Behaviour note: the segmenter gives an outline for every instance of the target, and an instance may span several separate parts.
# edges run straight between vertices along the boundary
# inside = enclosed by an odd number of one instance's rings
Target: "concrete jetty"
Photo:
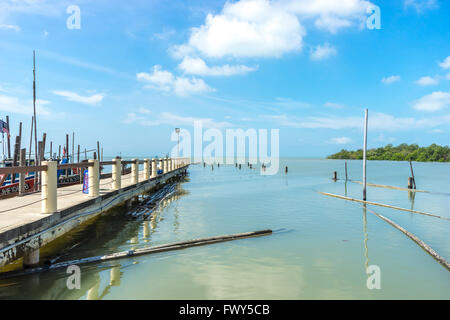
[[[190,163],[188,159],[152,159],[124,161],[117,158],[112,161],[100,162],[96,160],[91,160],[87,163],[58,165],[54,161],[43,162],[41,166],[33,168],[37,171],[41,171],[42,177],[42,186],[41,191],[23,196],[0,200],[0,268],[15,260],[22,258],[24,267],[36,266],[39,262],[39,249],[64,234],[115,206],[134,199],[141,194],[146,193],[161,185],[187,173],[187,169]],[[57,169],[81,168],[88,167],[89,173],[89,185],[87,193],[83,193],[83,184],[57,188]],[[113,165],[111,177],[100,179],[99,165]],[[131,164],[131,173],[122,175],[122,164]],[[19,172],[25,171],[24,166],[14,168],[1,168],[2,172],[9,169]],[[144,164],[144,170],[139,171],[139,164]],[[158,169],[164,171],[158,175]],[[26,167],[29,172],[32,167]]]

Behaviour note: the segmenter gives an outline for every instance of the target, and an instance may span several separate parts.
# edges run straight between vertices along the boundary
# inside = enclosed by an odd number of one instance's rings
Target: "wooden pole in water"
[[[58,153],[58,158],[60,161],[61,157],[61,145],[59,145],[59,146],[58,150],[59,148]]]
[[[20,275],[29,274],[62,268],[66,268],[71,265],[76,265],[99,262],[144,255],[179,250],[192,247],[207,245],[225,242],[254,237],[267,236],[272,234],[272,230],[269,229],[252,232],[248,232],[244,233],[219,236],[205,238],[195,239],[187,241],[178,242],[149,247],[140,248],[135,250],[130,250],[104,255],[63,262],[56,263],[49,266],[42,267],[38,267],[31,269],[16,271],[5,272],[0,275],[0,279],[3,279]]]
[[[412,178],[413,184],[413,189],[416,189],[416,186],[414,174],[412,165],[412,161],[410,159],[409,163],[410,161],[410,166]]]
[[[348,180],[347,165],[347,160],[345,163],[345,180],[347,181]]]
[[[367,146],[367,139],[368,119],[368,109],[365,109],[365,117],[364,136],[364,140],[363,159],[363,199],[365,202],[366,198],[366,166]]]

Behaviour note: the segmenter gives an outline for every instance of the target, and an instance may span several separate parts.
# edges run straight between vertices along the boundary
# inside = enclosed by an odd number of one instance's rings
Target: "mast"
[[[35,59],[35,50],[33,50],[33,109],[34,129],[35,150],[35,165],[38,165],[38,161],[37,142],[37,131],[36,110],[36,80]],[[35,178],[34,176],[35,182],[35,189],[37,188],[38,180],[37,182],[38,176],[37,172],[35,172]]]

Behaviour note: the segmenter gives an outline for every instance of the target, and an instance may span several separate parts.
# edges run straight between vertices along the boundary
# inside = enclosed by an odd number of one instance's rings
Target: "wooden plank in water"
[[[389,205],[385,204],[367,201],[356,199],[344,196],[329,193],[323,192],[319,192],[319,193],[324,195],[342,199],[357,202],[384,207],[385,207],[397,210],[410,212],[423,215],[430,216],[446,220],[450,220],[449,218],[443,217],[428,213],[419,211],[412,210],[394,206]]]

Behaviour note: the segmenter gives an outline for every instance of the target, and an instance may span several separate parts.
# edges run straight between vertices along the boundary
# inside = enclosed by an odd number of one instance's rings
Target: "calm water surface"
[[[337,171],[340,178],[344,177],[344,161],[334,160],[283,159],[280,165],[283,169],[276,176],[261,176],[258,170],[250,170],[244,165],[240,171],[233,166],[209,167],[191,166],[189,179],[178,185],[175,193],[170,197],[146,220],[134,220],[126,217],[126,208],[120,206],[90,225],[78,229],[42,251],[43,260],[57,257],[62,261],[195,238],[265,229],[282,230],[270,236],[236,241],[85,266],[81,268],[81,290],[68,290],[66,286],[67,276],[64,270],[0,280],[0,298],[59,299],[450,299],[450,273],[406,236],[356,203],[323,196],[316,191],[324,191],[361,199],[361,185],[351,182],[331,181],[332,172]],[[431,213],[450,218],[450,164],[432,163],[416,163],[414,167],[418,189],[437,192],[409,194],[405,191],[368,187],[368,200]],[[396,222],[423,240],[446,259],[450,261],[450,221],[379,207],[368,207]],[[368,166],[368,182],[405,187],[410,173],[409,163],[404,162],[369,161]],[[381,290],[368,290],[366,286],[367,277],[365,270],[367,265],[378,265],[381,270]],[[348,161],[349,179],[362,180],[362,161]],[[284,174],[284,165],[289,166],[289,174]]]

